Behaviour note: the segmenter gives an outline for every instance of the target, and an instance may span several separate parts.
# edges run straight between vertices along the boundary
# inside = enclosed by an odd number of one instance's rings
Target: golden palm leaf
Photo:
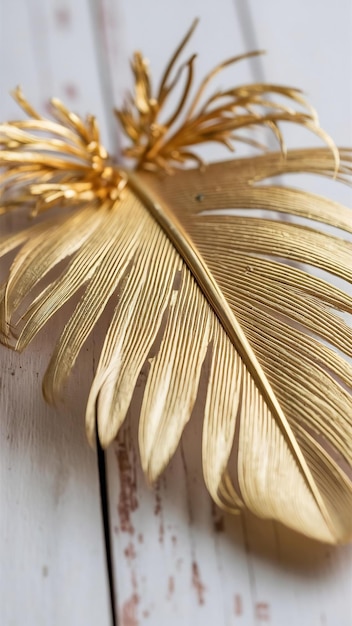
[[[98,126],[92,116],[84,121],[53,99],[53,121],[40,117],[17,90],[14,95],[30,119],[0,125],[1,213],[26,209],[35,219],[30,226],[0,240],[1,257],[18,249],[1,292],[1,336],[3,343],[21,351],[64,304],[80,293],[80,298],[56,346],[43,382],[45,398],[55,401],[84,344],[109,301],[115,305],[88,400],[86,418],[88,437],[93,442],[96,422],[102,446],[107,446],[116,436],[126,416],[141,368],[148,359],[149,368],[140,415],[139,438],[142,467],[150,480],[155,480],[173,455],[194,406],[201,376],[207,376],[203,439],[203,466],[206,485],[217,504],[235,512],[245,506],[259,516],[275,519],[309,536],[332,543],[349,540],[352,530],[351,447],[352,385],[352,330],[345,319],[352,313],[352,297],[347,285],[352,283],[351,242],[343,232],[352,233],[351,210],[308,192],[267,182],[270,177],[302,171],[348,181],[352,168],[352,151],[338,150],[319,127],[316,114],[296,89],[272,85],[250,84],[205,96],[209,83],[220,70],[243,57],[232,58],[209,74],[191,99],[194,55],[175,72],[175,65],[194,27],[178,47],[154,95],[145,59],[137,52],[132,63],[137,89],[117,115],[132,144],[124,155],[137,161],[134,171],[113,164],[100,142]],[[257,141],[240,131],[260,125],[274,132],[281,150],[204,166],[193,147],[212,140],[231,148],[240,140],[261,148]],[[279,123],[292,122],[305,126],[326,141],[327,147],[286,151]],[[164,108],[180,79],[185,81],[174,113],[165,119]],[[60,207],[44,220],[36,217],[51,207]],[[260,209],[267,217],[259,218],[254,209]],[[206,355],[210,367],[202,368]],[[332,276],[341,280],[335,287]]]

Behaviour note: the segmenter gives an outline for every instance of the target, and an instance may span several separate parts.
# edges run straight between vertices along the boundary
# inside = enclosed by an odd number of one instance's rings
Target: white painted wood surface
[[[267,80],[301,86],[319,110],[322,124],[340,144],[352,145],[352,81],[351,0],[340,0],[338,6],[317,1],[288,3],[252,1],[152,0],[3,0],[0,4],[0,119],[14,118],[15,110],[6,94],[18,82],[35,105],[42,108],[50,94],[60,97],[79,113],[92,112],[98,115],[109,150],[118,151],[119,136],[109,112],[114,104],[120,104],[129,79],[127,60],[136,47],[150,58],[154,76],[158,79],[168,56],[195,16],[201,16],[201,23],[190,47],[199,51],[198,76],[225,57],[256,47],[268,50],[266,59],[237,66],[234,78],[240,82],[264,76]],[[187,429],[181,447],[157,486],[149,489],[141,473],[136,446],[136,426],[132,415],[116,444],[107,453],[110,513],[117,612],[122,626],[195,624],[297,626],[350,626],[352,619],[352,547],[329,548],[305,539],[276,524],[247,516],[232,518],[216,510],[205,491],[201,474],[200,449],[201,424],[195,418]],[[96,463],[95,455],[85,443],[83,419],[84,397],[93,368],[94,341],[90,342],[70,387],[65,407],[55,411],[46,407],[40,397],[40,377],[47,360],[56,323],[22,356],[1,350],[0,451],[0,623],[5,626],[26,625],[104,626],[110,624]],[[339,198],[351,204],[351,191],[339,190]],[[331,184],[319,181],[317,191],[331,190]]]
[[[96,456],[86,443],[84,428],[84,399],[93,370],[92,359],[93,343],[86,347],[89,358],[83,359],[71,383],[66,404],[56,411],[46,406],[41,395],[41,379],[49,358],[53,337],[63,320],[62,316],[22,356],[1,349],[0,451],[0,624],[6,626],[51,626],[106,625],[110,623],[110,613]],[[89,11],[85,0],[70,3],[17,0],[0,3],[0,76],[1,86],[0,119],[17,119],[21,114],[7,93],[20,83],[26,95],[37,108],[44,109],[49,97],[56,93],[74,108],[96,110],[101,117],[103,106]]]

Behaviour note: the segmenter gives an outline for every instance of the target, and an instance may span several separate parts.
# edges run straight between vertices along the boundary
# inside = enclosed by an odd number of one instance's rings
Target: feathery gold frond
[[[53,97],[51,104],[54,121],[43,118],[27,103],[19,87],[12,93],[15,99],[30,119],[0,125],[0,166],[2,170],[0,177],[0,189],[2,194],[0,208],[0,214],[25,204],[33,217],[54,205],[72,206],[84,203],[95,203],[105,201],[112,203],[118,198],[126,182],[126,176],[113,165],[105,149],[100,142],[99,129],[94,117],[89,115],[85,121],[70,111],[58,100]]]
[[[275,175],[306,172],[350,182],[352,171],[352,151],[338,151],[318,125],[316,115],[296,90],[270,85],[251,85],[219,92],[203,102],[205,88],[219,70],[239,59],[230,59],[208,75],[189,104],[194,56],[171,77],[176,63],[193,30],[192,26],[166,68],[157,96],[153,96],[147,65],[139,53],[133,58],[136,98],[117,114],[133,145],[125,153],[137,161],[134,172],[114,166],[100,142],[96,121],[90,116],[85,122],[53,100],[54,122],[40,117],[17,90],[16,98],[30,119],[0,125],[1,213],[23,207],[34,216],[55,205],[66,209],[0,240],[0,258],[18,249],[0,293],[1,341],[21,351],[64,304],[81,294],[54,350],[42,386],[49,402],[58,396],[84,344],[109,301],[115,306],[88,399],[86,421],[88,437],[93,442],[97,418],[99,438],[105,447],[115,438],[127,414],[141,368],[148,359],[149,368],[140,415],[139,438],[142,467],[151,481],[157,478],[172,456],[193,410],[201,378],[207,375],[203,437],[203,462],[205,482],[216,503],[234,512],[246,506],[258,516],[276,519],[307,535],[334,544],[352,537],[352,364],[352,327],[347,323],[352,312],[352,242],[352,210],[308,192],[267,182]],[[206,141],[216,141],[232,147],[240,128],[265,123],[279,138],[281,150],[193,169],[171,168],[199,158],[188,148]],[[278,124],[281,120],[301,123],[327,141],[327,147],[286,151]],[[183,72],[187,73],[182,97],[168,121],[160,122],[160,114]],[[281,94],[303,108],[303,113],[267,100],[266,94]],[[206,373],[202,367],[206,354],[210,364]],[[252,209],[260,209],[266,217],[258,218]],[[61,272],[54,279],[52,269]]]
[[[275,135],[283,152],[286,150],[283,136],[279,127],[279,122],[293,122],[306,127],[328,143],[338,161],[338,152],[327,134],[320,129],[316,112],[297,89],[275,85],[256,83],[216,92],[205,100],[204,93],[217,74],[227,67],[261,53],[260,51],[249,53],[231,58],[215,67],[203,80],[192,99],[190,98],[196,57],[194,54],[178,68],[174,77],[172,75],[179,57],[190,38],[197,24],[196,20],[175,52],[164,73],[157,93],[153,95],[147,62],[138,51],[134,54],[132,68],[135,79],[135,95],[130,95],[122,110],[114,110],[125,133],[132,142],[132,146],[125,149],[124,155],[136,160],[138,168],[152,171],[163,170],[170,172],[175,168],[192,161],[199,165],[203,162],[190,147],[209,142],[218,142],[234,152],[234,142],[243,142],[261,148],[259,143],[240,134],[240,130],[260,125],[267,126]],[[172,114],[163,120],[165,106],[183,77],[185,75],[181,97]],[[277,97],[289,99],[289,106],[277,101],[272,98]]]

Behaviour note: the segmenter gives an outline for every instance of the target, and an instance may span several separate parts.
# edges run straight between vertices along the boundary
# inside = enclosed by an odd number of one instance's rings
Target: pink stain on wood
[[[58,8],[55,12],[55,20],[58,26],[62,27],[66,27],[69,26],[71,19],[71,15],[69,9],[64,7],[60,7],[62,8]]]
[[[206,589],[204,585],[201,580],[198,564],[194,561],[192,564],[192,583],[194,588],[195,588],[197,594],[198,604],[202,606],[205,602],[204,593]]]
[[[174,577],[172,576],[170,576],[168,580],[168,598],[170,599],[172,596],[174,592],[175,588],[175,584]]]
[[[132,560],[136,558],[136,551],[134,546],[132,542],[129,542],[128,546],[125,548],[124,553],[126,557],[128,560]]]
[[[163,545],[164,539],[164,533],[165,535],[164,525],[162,517],[162,501],[160,493],[160,482],[157,482],[155,486],[155,503],[154,512],[155,516],[160,516],[159,533],[159,543]]]
[[[161,514],[162,508],[160,492],[160,484],[158,481],[155,486],[155,501],[154,514],[157,516]]]
[[[69,84],[64,85],[63,89],[66,97],[72,100],[76,99],[78,96],[78,89],[76,85],[72,83],[67,83]]]
[[[117,509],[119,517],[121,531],[133,534],[134,530],[131,519],[131,514],[138,508],[138,501],[136,495],[136,488],[137,488],[134,468],[130,462],[129,456],[125,445],[119,445],[116,455],[120,476],[120,491],[118,505]]]
[[[137,616],[137,612],[139,601],[139,597],[137,593],[133,593],[130,599],[126,601],[123,605],[121,615],[121,622],[122,626],[138,626],[139,622]]]
[[[159,543],[162,544],[163,544],[164,540],[164,525],[162,521],[161,521],[159,525]]]
[[[255,606],[255,615],[257,619],[263,622],[269,622],[270,620],[270,608],[267,602],[257,602]]]
[[[239,594],[235,594],[234,597],[234,614],[237,616],[241,616],[243,613],[243,605],[242,596]]]
[[[110,39],[109,34],[110,29],[114,29],[115,24],[115,20],[113,15],[103,3],[99,3],[98,23],[98,27],[100,28],[102,35],[103,47],[104,45],[106,51],[109,52],[110,43]]]
[[[52,116],[52,112],[53,112],[52,106],[49,99],[45,99],[47,100],[44,100],[42,107],[47,115]]]

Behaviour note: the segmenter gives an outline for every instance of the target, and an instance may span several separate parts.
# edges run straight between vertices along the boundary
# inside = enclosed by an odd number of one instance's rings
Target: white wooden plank
[[[52,337],[57,327],[53,324],[50,330],[23,355],[1,352],[1,370],[0,431],[1,449],[0,494],[1,509],[0,522],[0,591],[1,623],[5,626],[24,624],[31,626],[71,624],[109,624],[109,609],[105,567],[105,561],[95,454],[87,445],[82,424],[84,412],[81,393],[87,389],[87,380],[91,374],[91,362],[83,363],[73,381],[70,394],[65,406],[56,411],[48,407],[41,398],[40,381],[49,357]]]
[[[87,347],[90,357],[83,360],[72,379],[65,405],[56,410],[48,407],[41,398],[41,379],[50,355],[53,339],[66,318],[61,314],[32,346],[22,356],[1,349],[0,448],[0,590],[1,622],[4,626],[79,625],[110,625],[110,608],[101,517],[96,454],[87,445],[84,429],[84,402],[93,370],[92,364],[93,342]],[[0,32],[1,86],[0,119],[19,118],[19,112],[6,93],[20,82],[31,103],[43,111],[49,97],[55,95],[64,98],[68,105],[84,113],[89,110],[95,111],[102,116],[102,99],[95,58],[90,16],[86,2],[34,0],[30,2],[17,0],[0,5]]]
[[[350,146],[352,142],[352,44],[350,35],[352,24],[352,3],[348,0],[341,0],[338,5],[311,0],[309,3],[302,0],[289,5],[272,1],[264,3],[259,0],[252,0],[246,4],[254,20],[256,46],[268,52],[263,59],[263,66],[266,78],[277,84],[286,84],[300,88],[318,112],[321,127],[326,130],[339,146]],[[351,206],[352,193],[350,188],[342,185],[336,186],[332,181],[310,177],[296,177],[297,184],[308,183],[311,190],[321,194],[332,195],[339,201]],[[321,145],[321,141],[310,134],[287,124],[284,128],[288,143],[291,147],[305,145],[308,141],[315,145]],[[244,0],[237,0],[236,4],[238,9],[245,4]]]
[[[260,625],[347,626],[351,620],[352,547],[331,548],[308,540],[274,523],[261,521],[247,514],[237,518],[222,514],[211,503],[201,476],[200,446],[201,424],[195,420],[188,426],[182,444],[158,485],[148,489],[140,469],[137,447],[136,410],[132,408],[128,422],[119,439],[108,451],[108,469],[114,570],[116,581],[116,598],[122,625],[153,624],[225,624]],[[270,53],[253,78],[261,79],[261,73],[269,81],[302,86],[320,111],[322,123],[340,142],[351,143],[349,102],[351,91],[350,73],[344,77],[334,75],[333,68],[340,64],[340,58],[350,59],[348,33],[350,12],[346,1],[332,17],[332,7],[321,9],[327,19],[317,27],[317,17],[313,20],[314,10],[309,8],[310,29],[304,22],[306,4],[301,1],[292,4],[253,1],[251,6],[254,23],[242,31],[238,20],[249,15],[242,2],[203,3],[194,1],[171,3],[154,0],[150,2],[103,0],[99,3],[106,40],[110,43],[103,52],[104,64],[110,67],[113,100],[118,104],[129,81],[124,65],[134,49],[141,49],[150,60],[153,76],[159,77],[170,52],[197,14],[202,18],[197,34],[189,48],[200,53],[198,66],[199,76],[220,60],[253,47],[266,48]],[[332,37],[327,27],[329,20],[339,42],[335,48],[329,46],[319,59],[319,70],[313,63],[311,50],[317,50]],[[337,124],[336,106],[330,110],[326,99],[337,92],[344,101]],[[251,79],[248,65],[236,68],[236,80]],[[327,56],[329,60],[329,79],[334,86],[331,90],[323,83]],[[318,183],[317,191],[323,194],[330,184]],[[339,191],[339,199],[348,201],[349,192]],[[316,17],[320,15],[317,1],[313,3]]]
[[[349,0],[340,0],[338,6],[331,3],[324,3],[314,0],[305,3],[301,0],[291,6],[273,1],[264,3],[259,0],[249,0],[248,4],[254,21],[256,42],[258,47],[267,51],[263,60],[266,77],[276,83],[290,84],[301,88],[318,110],[321,124],[334,138],[337,143],[343,145],[350,139],[352,131],[352,118],[351,114],[352,96],[351,74],[352,70],[352,44],[350,34],[352,19],[352,6]],[[238,8],[245,2],[237,0],[236,4]]]

